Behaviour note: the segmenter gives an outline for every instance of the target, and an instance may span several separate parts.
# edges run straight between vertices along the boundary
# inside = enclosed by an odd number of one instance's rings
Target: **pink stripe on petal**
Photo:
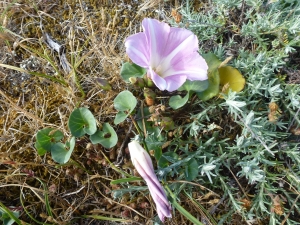
[[[163,58],[163,59],[160,63],[162,70],[163,77],[166,77],[165,71],[168,69],[173,62],[185,60],[185,57],[187,57],[192,53],[198,50],[193,50],[192,46],[196,43],[198,43],[197,38],[193,33],[192,35],[190,35],[185,39],[173,48],[171,52]],[[170,40],[170,43],[173,43],[173,41],[171,42]]]
[[[188,80],[206,80],[207,78],[207,71],[208,67],[206,61],[196,52],[195,52],[187,56],[183,59],[173,62],[167,71],[163,74],[167,77],[177,75],[186,75]]]
[[[135,166],[138,172],[146,182],[150,190],[158,196],[163,199],[164,198],[166,198],[165,192],[164,191],[155,174],[153,170],[151,173],[148,173],[147,169],[138,162],[136,160],[135,165]],[[167,201],[166,202],[167,204]]]
[[[179,28],[171,27],[168,39],[168,44],[165,50],[166,56],[169,54],[183,42],[189,38],[192,37],[191,41],[189,43],[189,51],[198,51],[199,47],[198,44],[198,40],[195,34],[189,30],[181,28]]]
[[[170,217],[171,215],[171,207],[166,197],[164,198],[160,198],[160,197],[155,195],[155,194],[151,192],[151,189],[149,189],[152,197],[156,204],[157,208],[158,209],[163,212],[165,216]]]
[[[150,56],[149,47],[147,43],[146,37],[144,33],[138,33],[128,37],[125,42],[126,52],[131,60],[136,64],[142,67],[146,68],[149,66]]]
[[[153,68],[159,65],[161,60],[164,55],[164,50],[166,45],[167,45],[169,33],[170,31],[170,26],[167,24],[154,19],[145,18],[142,22],[144,32],[150,48],[150,64]]]
[[[160,199],[160,202],[162,202],[167,205],[169,204],[167,200],[166,194],[165,193],[161,185],[160,184],[158,185],[154,182],[155,181],[151,179],[149,180],[148,180],[147,184],[151,193],[151,195],[154,195],[153,198],[158,199]]]

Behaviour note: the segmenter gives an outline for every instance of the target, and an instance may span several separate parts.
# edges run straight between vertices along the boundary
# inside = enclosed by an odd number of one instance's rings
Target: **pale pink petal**
[[[159,201],[164,204],[167,205],[169,204],[167,200],[166,194],[165,193],[161,185],[160,184],[158,185],[155,183],[159,180],[155,181],[154,180],[154,179],[149,178],[151,179],[147,180],[147,184],[149,188],[150,192],[151,190],[151,195],[155,195],[152,197],[155,199],[160,199]],[[156,177],[155,179],[157,179]],[[145,180],[146,182],[146,179]]]
[[[177,28],[171,27],[168,39],[168,44],[165,49],[165,55],[163,56],[168,56],[171,52],[187,40],[191,40],[189,41],[189,50],[192,51],[198,51],[199,47],[198,46],[198,40],[194,33],[189,30],[181,28]]]
[[[187,79],[192,80],[206,80],[207,78],[207,71],[208,67],[206,61],[200,56],[198,52],[195,52],[184,58],[179,59],[176,61],[172,62],[167,71],[164,72],[164,76],[167,77],[171,77],[175,75],[186,75]]]
[[[171,28],[171,31],[169,35],[169,40],[167,45],[165,49],[164,56],[163,60],[160,61],[161,73],[163,77],[166,77],[165,71],[168,70],[169,66],[181,60],[185,61],[185,58],[198,51],[198,40],[197,38],[191,31],[180,28]]]
[[[150,179],[151,181],[151,179],[160,190],[161,191],[163,191],[157,178],[154,172],[154,170],[151,159],[149,155],[142,147],[138,142],[134,141],[133,141],[128,144],[128,145],[132,161],[135,167],[139,173],[146,181]]]
[[[168,218],[172,217],[171,210],[171,208],[167,207],[169,206],[164,205],[161,203],[157,204],[156,205],[156,210],[161,221],[164,222],[165,217],[169,217]],[[165,207],[162,207],[163,206]]]
[[[148,186],[151,193],[155,193],[156,198],[157,196],[161,199],[165,199],[163,203],[168,204],[168,202],[166,199],[166,195],[159,182],[154,172],[148,173],[148,171],[144,168],[148,166],[146,165],[142,165],[137,161],[135,161],[134,165],[137,170],[142,177],[146,182]]]
[[[171,207],[168,201],[167,202],[167,197],[161,198],[161,197],[156,195],[156,193],[153,193],[151,188],[149,188],[151,195],[155,201],[158,209],[160,209],[160,211],[162,211],[165,216],[170,217],[171,215]]]
[[[167,84],[166,91],[167,89],[170,93],[171,92],[176,90],[183,85],[187,78],[187,76],[185,75],[177,75],[173,76],[170,76],[165,78],[165,80]]]
[[[148,68],[150,62],[150,58],[149,45],[147,42],[147,40],[145,34],[141,32],[130,36],[127,38],[125,42],[126,52],[131,60],[136,64],[144,68]]]
[[[148,75],[152,80],[155,85],[161,90],[165,90],[167,87],[167,85],[166,80],[161,77],[155,72],[153,71],[151,67],[150,67],[148,71]]]
[[[158,66],[161,60],[164,56],[164,50],[166,46],[168,43],[168,39],[170,30],[170,26],[167,24],[154,19],[146,18],[142,20],[142,23],[144,32],[150,48],[150,64],[153,68],[154,67]]]

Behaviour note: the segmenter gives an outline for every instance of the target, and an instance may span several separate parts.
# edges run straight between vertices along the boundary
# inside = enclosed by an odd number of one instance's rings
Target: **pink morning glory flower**
[[[141,176],[146,182],[149,189],[151,195],[156,205],[156,209],[159,217],[162,222],[163,222],[165,217],[171,217],[171,207],[168,201],[165,193],[154,172],[154,170],[151,159],[149,155],[142,147],[137,141],[131,141],[128,145],[131,157],[131,160],[136,169]]]
[[[170,27],[168,24],[161,22],[155,19],[146,18],[142,21],[143,31],[145,31],[129,36],[125,42],[126,52],[132,61],[139,66],[147,69],[147,76],[151,78],[155,85],[161,90],[174,91],[178,89],[187,79],[192,81],[199,80],[206,80],[208,67],[206,61],[198,54],[198,39],[192,32],[186,29]]]

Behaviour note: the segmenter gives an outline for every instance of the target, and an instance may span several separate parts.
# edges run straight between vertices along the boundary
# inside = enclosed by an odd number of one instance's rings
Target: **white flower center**
[[[156,67],[153,67],[153,71],[161,77],[163,77],[162,73],[163,71],[162,70],[162,66],[160,65]]]

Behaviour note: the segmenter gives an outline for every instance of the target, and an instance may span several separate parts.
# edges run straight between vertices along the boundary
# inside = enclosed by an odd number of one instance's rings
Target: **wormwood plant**
[[[206,14],[192,12],[188,4],[181,8],[182,20],[179,26],[186,26],[199,35],[204,51],[210,46],[214,45],[214,53],[223,60],[228,54],[233,56],[232,65],[243,73],[246,79],[245,89],[240,93],[231,92],[222,95],[222,99],[214,99],[198,105],[206,111],[191,114],[193,122],[185,126],[185,132],[200,141],[196,144],[198,151],[197,158],[200,171],[198,181],[213,190],[223,190],[223,196],[220,201],[224,201],[231,209],[220,218],[220,224],[226,221],[230,224],[234,219],[234,212],[238,212],[248,223],[289,224],[299,224],[299,147],[295,132],[299,127],[299,84],[287,84],[287,78],[284,72],[286,68],[299,68],[290,61],[289,56],[298,49],[300,42],[299,38],[300,6],[298,1],[214,1],[213,7]],[[208,128],[216,123],[222,130]],[[161,174],[165,175],[168,169],[163,169]],[[202,134],[204,130],[210,131]]]

